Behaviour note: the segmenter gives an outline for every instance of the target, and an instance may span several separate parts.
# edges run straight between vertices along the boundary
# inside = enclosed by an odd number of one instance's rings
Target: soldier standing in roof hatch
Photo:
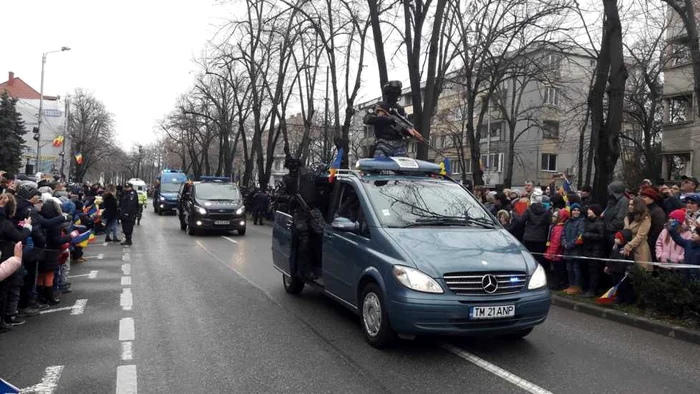
[[[393,108],[400,116],[407,116],[404,108],[398,103],[398,99],[401,95],[402,85],[400,81],[389,81],[382,87],[383,100],[377,103],[374,109],[370,109],[363,120],[364,124],[374,126],[375,141],[373,157],[376,158],[399,157],[406,157],[408,152],[404,136],[391,127],[396,122],[388,114]]]

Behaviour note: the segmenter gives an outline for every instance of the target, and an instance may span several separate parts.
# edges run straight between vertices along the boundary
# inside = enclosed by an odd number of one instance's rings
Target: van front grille
[[[527,282],[527,274],[523,272],[463,272],[459,273],[450,273],[443,276],[444,281],[450,290],[459,295],[500,295],[517,293],[521,291]]]

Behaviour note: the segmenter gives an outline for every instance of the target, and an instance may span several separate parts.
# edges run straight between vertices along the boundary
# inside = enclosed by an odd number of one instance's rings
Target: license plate
[[[502,318],[513,317],[515,313],[515,305],[504,305],[502,306],[495,306],[475,307],[471,307],[470,312],[470,318],[474,320],[479,319],[498,319]]]
[[[217,225],[229,225],[230,223],[230,221],[225,221],[221,220],[219,221],[215,221],[214,224]]]

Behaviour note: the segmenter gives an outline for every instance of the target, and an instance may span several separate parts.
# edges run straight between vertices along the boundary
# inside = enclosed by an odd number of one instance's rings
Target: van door
[[[341,217],[357,223],[359,227],[358,231],[340,231],[330,228],[325,231],[323,243],[323,279],[326,291],[332,295],[351,305],[356,306],[356,287],[357,278],[366,263],[365,259],[369,258],[367,251],[370,245],[370,235],[360,197],[354,185],[342,181],[339,198],[334,198],[329,216],[333,219]]]
[[[292,216],[284,212],[276,211],[275,214],[273,229],[272,244],[273,262],[274,266],[286,274],[291,275],[292,273],[291,260],[292,238]]]

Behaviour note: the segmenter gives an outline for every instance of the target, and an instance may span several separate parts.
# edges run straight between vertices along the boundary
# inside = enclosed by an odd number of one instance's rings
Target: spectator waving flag
[[[615,302],[618,289],[621,283],[627,278],[627,274],[626,274],[619,283],[612,287],[599,298],[596,302],[601,305],[609,305]]]
[[[64,141],[64,137],[62,136],[57,136],[53,141],[52,145],[55,147],[61,147]]]
[[[341,165],[342,159],[344,153],[344,149],[342,147],[338,149],[338,151],[337,155],[330,167],[330,171],[329,182],[331,183],[333,182],[337,172]]]
[[[83,157],[81,153],[77,153],[75,156],[76,163],[79,165],[81,165],[83,162]]]

